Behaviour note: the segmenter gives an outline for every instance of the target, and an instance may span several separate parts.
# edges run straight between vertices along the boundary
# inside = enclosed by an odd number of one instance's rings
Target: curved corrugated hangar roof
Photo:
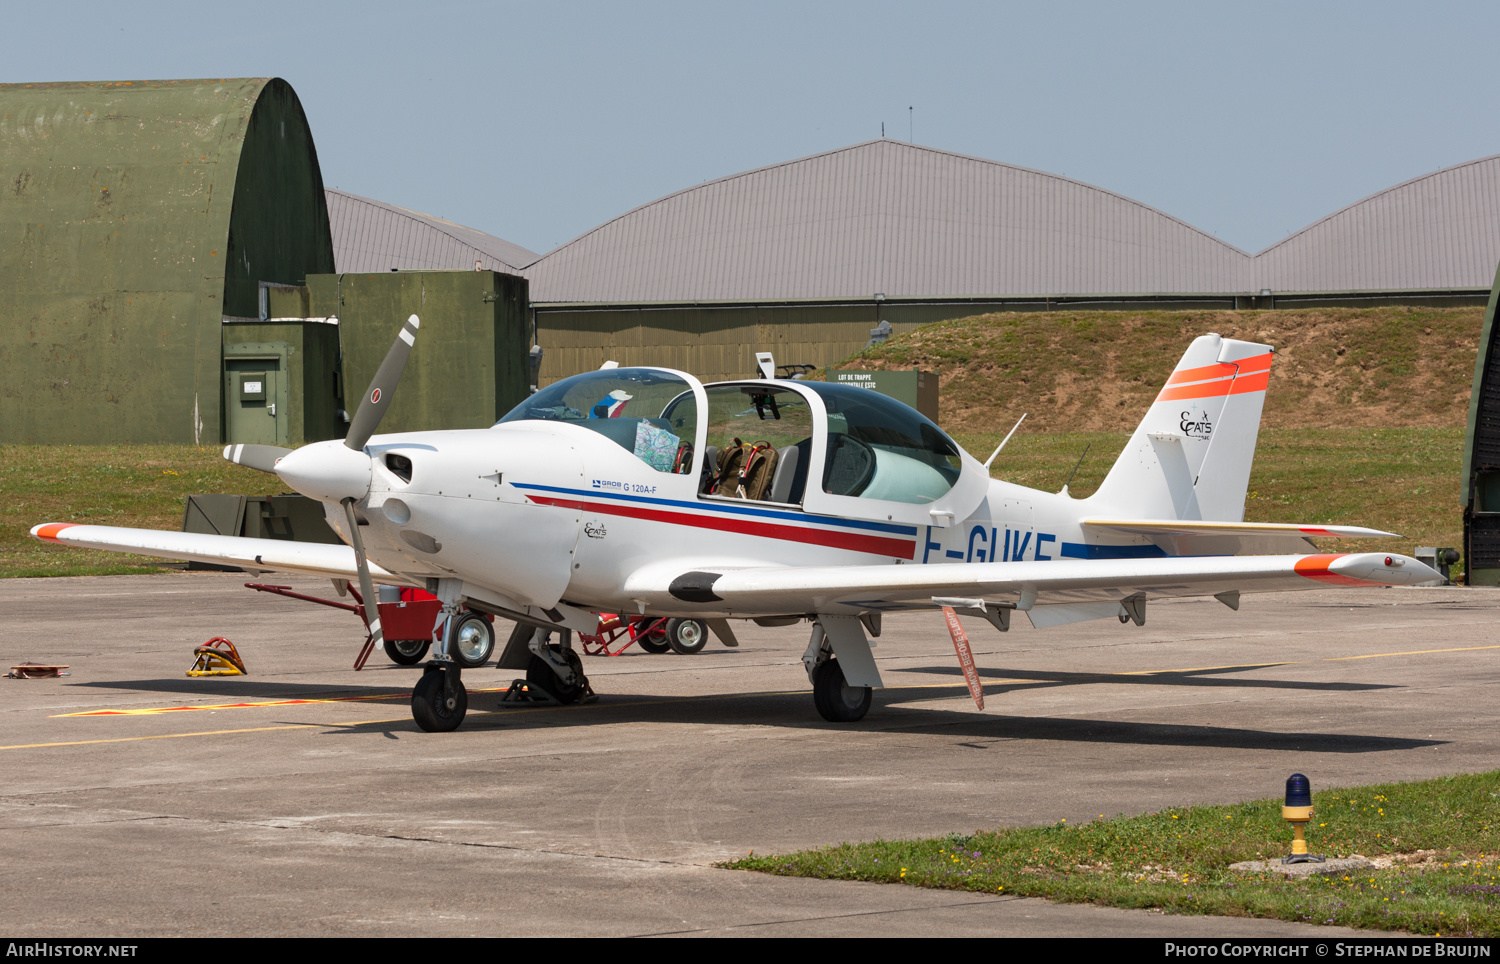
[[[1254,256],[1254,276],[1265,281],[1255,287],[1289,291],[1395,290],[1491,287],[1500,253],[1500,154],[1434,171],[1376,193],[1322,219]]]
[[[515,274],[538,259],[539,255],[503,239],[446,220],[334,189],[325,189],[337,271],[344,273],[383,272],[391,270],[437,270],[478,268]]]
[[[535,303],[763,302],[850,298],[904,298],[1282,291],[1379,291],[1489,287],[1500,251],[1500,155],[1441,170],[1364,199],[1254,256],[1132,199],[1056,175],[890,140],[876,140],[707,182],[639,207],[552,251],[526,271]]]

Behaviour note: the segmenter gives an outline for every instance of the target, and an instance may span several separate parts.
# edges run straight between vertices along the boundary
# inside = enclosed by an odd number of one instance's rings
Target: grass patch
[[[96,575],[162,571],[163,561],[145,557],[45,543],[30,537],[29,528],[43,522],[66,522],[179,530],[187,494],[232,493],[259,493],[278,488],[275,479],[224,461],[220,448],[145,444],[114,446],[0,445],[0,577]]]
[[[1465,423],[1484,308],[1397,307],[1247,311],[1069,311],[989,314],[924,325],[857,354],[837,367],[873,369],[922,369],[939,372],[941,424],[950,431],[1004,431],[1024,412],[1029,412],[1028,427],[1043,433],[1133,428],[1193,338],[1209,332],[1272,345],[1277,351],[1262,423],[1271,428],[1346,426],[1458,426]]]
[[[1310,850],[1329,856],[1363,855],[1393,866],[1333,877],[1286,881],[1276,874],[1245,875],[1227,869],[1231,862],[1278,857],[1288,850],[1291,834],[1276,798],[1235,805],[1176,808],[1140,816],[950,835],[939,839],[852,844],[780,856],[752,856],[720,866],[780,875],[866,881],[1027,896],[1131,908],[1156,908],[1170,912],[1257,917],[1449,936],[1500,936],[1500,819],[1500,771],[1424,781],[1327,790],[1314,795],[1315,817],[1307,832]]]

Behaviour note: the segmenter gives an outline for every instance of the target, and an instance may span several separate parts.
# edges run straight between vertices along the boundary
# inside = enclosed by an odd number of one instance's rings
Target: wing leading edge
[[[346,546],[208,534],[64,523],[50,523],[33,527],[30,534],[41,540],[73,546],[136,553],[174,560],[203,562],[270,571],[290,571],[345,578],[357,578],[358,571],[353,550]],[[371,562],[372,576],[398,582],[404,581]]]
[[[1328,586],[1404,586],[1440,578],[1436,572],[1413,558],[1392,554],[1362,553],[1233,557],[1176,557],[1141,559],[840,567],[684,569],[657,565],[639,570],[625,581],[629,597],[659,610],[741,615],[872,612],[933,607],[933,596],[980,599],[1029,611],[1045,607],[1117,602],[1143,592],[1147,599],[1322,588]],[[1032,622],[1046,621],[1044,614],[1036,612]]]

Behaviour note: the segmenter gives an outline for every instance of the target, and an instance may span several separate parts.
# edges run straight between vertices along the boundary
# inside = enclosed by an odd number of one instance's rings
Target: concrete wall
[[[529,383],[527,356],[531,342],[526,279],[489,271],[424,271],[371,274],[312,275],[308,278],[309,310],[313,316],[337,316],[343,351],[344,399],[351,416],[406,318],[415,313],[421,320],[420,332],[397,391],[380,427],[381,432],[488,427],[528,395]]]

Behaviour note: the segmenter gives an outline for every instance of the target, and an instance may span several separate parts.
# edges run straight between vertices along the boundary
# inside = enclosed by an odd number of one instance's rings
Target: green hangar
[[[222,328],[225,317],[257,317],[260,282],[300,284],[308,274],[335,270],[321,175],[306,118],[292,87],[277,79],[104,83],[17,84],[0,86],[0,345],[7,375],[0,387],[0,438],[10,442],[43,441],[86,443],[163,441],[218,442],[222,434]]]
[[[292,446],[345,433],[345,380],[362,392],[408,313],[431,322],[384,424],[388,430],[488,426],[526,395],[531,331],[526,283],[516,267],[538,258],[531,252],[461,225],[325,188],[304,110],[285,80],[254,79],[0,85],[0,288],[0,441],[57,443],[170,442],[210,445],[228,441]]]

